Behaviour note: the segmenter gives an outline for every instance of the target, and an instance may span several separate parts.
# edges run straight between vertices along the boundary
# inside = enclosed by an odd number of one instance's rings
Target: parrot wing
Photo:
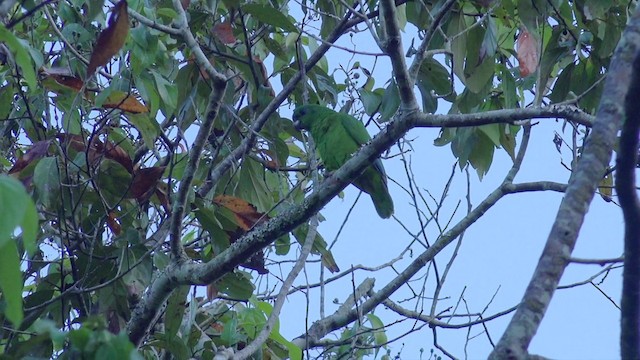
[[[359,189],[369,194],[379,215],[383,218],[389,218],[393,213],[394,209],[393,202],[388,191],[387,182],[387,177],[381,159],[377,158],[372,163],[353,183]],[[340,113],[335,116],[340,116],[341,122],[345,129],[347,134],[360,146],[364,145],[372,139],[362,123],[350,115]]]

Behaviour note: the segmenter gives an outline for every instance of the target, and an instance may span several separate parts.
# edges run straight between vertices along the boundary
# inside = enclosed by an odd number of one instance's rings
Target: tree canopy
[[[303,358],[327,359],[402,356],[392,324],[410,319],[428,341],[420,346],[452,358],[467,354],[438,344],[438,329],[479,329],[499,317],[512,316],[499,340],[484,334],[493,358],[524,358],[568,264],[582,262],[602,265],[593,280],[621,267],[623,258],[575,259],[571,254],[593,197],[612,209],[633,209],[614,194],[614,180],[627,180],[628,199],[634,199],[637,145],[617,140],[625,115],[625,100],[635,75],[632,64],[639,46],[640,15],[631,0],[560,0],[270,1],[122,0],[118,1],[46,0],[3,3],[0,9],[0,246],[0,347],[8,358],[88,357],[117,358]],[[444,285],[466,233],[498,203],[522,193],[563,193],[551,229],[532,277],[519,303],[489,315],[439,305]],[[296,129],[291,118],[295,106],[318,104],[357,117],[374,137],[337,170],[326,172],[307,133]],[[387,221],[359,209],[342,217],[322,209],[380,156],[386,167],[397,213]],[[345,223],[367,227],[374,222],[397,230],[397,236],[356,252],[376,251],[386,256],[385,264],[365,265],[338,253],[334,246]],[[546,180],[550,170],[542,165],[534,181],[516,181],[524,160],[536,157],[529,144],[543,141],[560,154],[567,177],[559,182]],[[448,180],[442,189],[431,188],[414,175],[431,160],[418,153],[416,135],[422,129],[435,129],[427,144],[452,153],[450,167],[428,167]],[[284,303],[293,293],[316,298],[319,305],[305,314],[287,313]],[[486,196],[472,201],[471,183],[496,179],[494,171],[503,171]],[[557,131],[553,142],[535,136],[537,123],[554,121]],[[614,151],[630,153],[624,177],[610,160]],[[282,336],[292,319],[307,325],[297,337]],[[319,222],[342,224],[333,242],[323,232]],[[632,239],[633,215],[625,214],[628,245]],[[325,312],[326,297],[336,298],[335,312]],[[633,324],[637,315],[623,310],[623,324]],[[382,247],[385,241],[402,244],[400,252]],[[447,202],[453,187],[461,185],[455,201]],[[351,296],[332,295],[333,284]],[[409,299],[393,298],[400,290],[411,294]],[[629,95],[627,114],[637,112]],[[304,270],[305,285],[293,285]],[[397,320],[379,315],[388,308]],[[391,275],[373,279],[385,268]],[[640,280],[624,273],[631,284]],[[423,290],[412,287],[417,278]]]

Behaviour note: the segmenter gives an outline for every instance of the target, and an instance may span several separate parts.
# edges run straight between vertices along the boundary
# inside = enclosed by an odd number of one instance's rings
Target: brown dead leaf
[[[157,182],[156,188],[154,193],[157,197],[161,205],[167,214],[171,212],[171,207],[169,201],[168,192],[168,188],[167,184],[163,182],[159,182],[158,184]]]
[[[45,68],[41,69],[41,76],[44,76],[43,83],[46,87],[48,80],[55,82],[55,84],[73,91],[78,92],[83,88],[84,82],[79,78],[74,75],[68,68],[58,67],[51,68]],[[50,89],[55,91],[58,89]]]
[[[106,223],[107,221],[107,225],[112,232],[117,236],[121,234],[122,230],[121,226],[114,212],[110,212],[107,216]]]
[[[223,43],[228,45],[233,44],[237,41],[236,40],[235,36],[234,36],[230,21],[227,21],[214,25],[212,31],[215,36]]]
[[[133,173],[133,164],[131,158],[127,152],[121,146],[117,145],[110,141],[107,141],[102,149],[98,149],[108,158],[117,162],[123,166],[129,173]]]
[[[257,211],[255,206],[242,199],[236,197],[225,195],[219,195],[214,198],[213,202],[228,209],[233,213],[236,220],[236,224],[244,231],[248,231],[256,225],[269,219],[268,216]]]
[[[129,29],[129,19],[127,11],[128,5],[126,0],[121,0],[113,9],[109,19],[107,28],[102,31],[99,35],[87,69],[87,77],[91,76],[97,68],[106,64],[123,46],[127,37]]]
[[[260,155],[264,161],[264,165],[267,169],[272,170],[276,170],[280,168],[280,166],[277,157],[275,156],[274,155],[273,151],[266,149],[260,149],[259,152]]]
[[[207,299],[210,301],[216,298],[219,292],[215,284],[208,284],[207,287],[206,291]]]
[[[210,328],[217,332],[219,335],[224,329],[224,325],[219,322],[215,322],[210,325]]]
[[[539,45],[534,35],[528,32],[527,28],[522,28],[517,40],[517,56],[519,63],[520,72],[522,77],[525,77],[535,72],[538,66],[540,57],[539,52]]]
[[[161,177],[166,167],[164,166],[160,166],[156,167],[152,167],[140,169],[135,171],[132,183],[126,196],[134,198],[140,202],[146,201],[155,192],[157,188],[156,186],[158,181]]]
[[[8,174],[18,173],[25,168],[35,161],[40,159],[46,155],[50,144],[50,139],[45,141],[39,141],[33,144],[29,150],[22,156],[17,160],[13,167],[9,170]]]
[[[68,147],[78,152],[84,152],[86,149],[86,140],[82,136],[75,134],[62,133],[58,133],[56,136],[64,147]]]
[[[91,140],[92,141],[88,151],[88,158],[91,164],[94,165],[103,157],[113,160],[123,166],[129,173],[133,173],[134,166],[131,158],[127,152],[121,146],[117,145],[110,141],[104,143],[94,136]],[[78,152],[87,152],[87,140],[80,135],[60,133],[55,136],[60,140],[62,145],[67,146]]]
[[[140,113],[146,113],[150,110],[132,95],[121,91],[114,91],[109,95],[101,107],[106,108],[115,108],[135,114]]]

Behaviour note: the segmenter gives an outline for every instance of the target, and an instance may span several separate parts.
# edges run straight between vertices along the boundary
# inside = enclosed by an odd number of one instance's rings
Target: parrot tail
[[[394,206],[393,201],[387,189],[384,191],[378,191],[371,194],[371,198],[378,214],[382,218],[386,219],[391,217],[394,212]]]

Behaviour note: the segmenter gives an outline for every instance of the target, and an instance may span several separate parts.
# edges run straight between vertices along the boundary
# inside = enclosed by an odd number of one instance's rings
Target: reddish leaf
[[[214,26],[212,31],[215,36],[221,41],[225,44],[233,44],[237,41],[233,33],[230,21],[224,21],[226,22],[219,23]]]
[[[58,133],[56,136],[64,147],[69,147],[74,150],[78,152],[82,152],[86,151],[86,140],[82,136],[74,134],[62,133]]]
[[[121,0],[114,8],[109,19],[107,28],[102,31],[99,35],[87,69],[87,77],[91,76],[97,68],[104,65],[121,49],[125,42],[129,29],[129,19],[127,11],[128,6],[126,0]]]
[[[124,92],[119,91],[115,91],[109,95],[101,107],[106,108],[115,108],[135,114],[140,113],[146,113],[150,110],[132,95]]]
[[[161,177],[166,167],[164,166],[160,166],[156,167],[152,167],[141,169],[135,171],[133,180],[128,192],[127,196],[132,197],[141,202],[148,200],[151,195],[155,192],[157,182]]]
[[[536,39],[526,28],[522,28],[517,40],[517,58],[518,58],[521,76],[525,77],[535,72],[539,63],[539,45]]]
[[[272,170],[276,170],[281,167],[280,166],[277,158],[273,152],[274,151],[263,149],[259,149],[259,153],[261,156],[265,161],[264,166],[268,169]]]
[[[115,213],[114,212],[110,212],[107,217],[106,221],[109,228],[116,236],[120,235],[122,231],[122,229],[118,219],[117,218]]]
[[[129,173],[133,173],[133,164],[130,156],[123,148],[110,141],[103,143],[96,137],[93,137],[91,146],[89,148],[88,156],[90,163],[94,165],[103,157],[116,161],[126,169]],[[55,136],[65,145],[79,152],[87,152],[87,141],[82,136],[72,134],[60,133]]]
[[[50,144],[49,140],[41,141],[34,143],[31,147],[23,156],[18,159],[12,168],[7,172],[10,174],[19,172],[36,160],[40,159],[46,155]]]
[[[207,287],[206,291],[207,299],[210,301],[216,298],[219,292],[215,284],[208,284]]]
[[[156,185],[156,188],[154,193],[157,197],[165,212],[170,213],[171,211],[171,207],[169,201],[168,192],[168,188],[167,184],[161,182]]]
[[[236,197],[225,195],[220,195],[214,198],[213,202],[228,209],[233,213],[236,220],[236,224],[244,231],[248,231],[256,225],[270,219],[267,215],[261,213],[256,210],[255,206],[242,199]]]
[[[59,85],[63,87],[73,91],[78,92],[84,87],[84,83],[81,79],[77,77],[67,68],[57,67],[47,69],[43,68],[40,73],[45,77],[43,82],[46,87],[46,80],[50,79]],[[51,89],[55,91],[57,89]]]
[[[117,145],[110,141],[107,141],[104,145],[101,152],[108,158],[117,162],[127,169],[128,172],[133,173],[133,164],[131,159],[128,153],[121,147]],[[102,143],[99,144],[102,145]]]

